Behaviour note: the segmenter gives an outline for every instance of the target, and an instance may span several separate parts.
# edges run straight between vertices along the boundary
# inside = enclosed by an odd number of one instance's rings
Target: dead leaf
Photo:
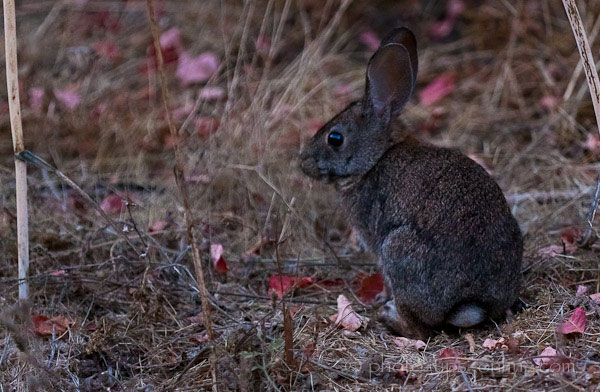
[[[451,369],[456,370],[458,369],[461,362],[462,355],[457,349],[449,347],[451,348],[446,348],[441,351],[437,358],[448,365]]]
[[[573,253],[578,249],[578,244],[582,239],[582,234],[583,236],[582,230],[578,227],[574,226],[564,230],[561,234],[560,238],[565,247],[566,253]]]
[[[383,277],[381,273],[377,273],[370,275],[363,278],[360,283],[360,288],[357,294],[358,297],[366,304],[372,303],[375,298],[379,293],[383,291],[384,286],[384,282]]]
[[[371,30],[366,30],[359,34],[359,39],[362,44],[366,46],[369,50],[373,52],[377,50],[379,46],[381,41],[377,34]]]
[[[160,35],[160,39],[159,41],[161,49],[165,50],[171,48],[182,48],[181,36],[179,28],[174,27],[164,32]]]
[[[294,276],[284,276],[273,274],[269,280],[269,294],[276,294],[278,298],[281,298],[289,292],[296,287],[306,287],[312,283],[312,278],[308,277],[298,278]]]
[[[455,88],[455,77],[452,73],[447,73],[440,76],[435,79],[430,83],[421,91],[419,99],[422,106],[431,106],[437,102],[453,92]]]
[[[111,194],[105,197],[100,206],[102,210],[108,214],[118,214],[126,208],[124,201],[121,197],[115,194]]]
[[[53,91],[55,96],[57,100],[67,108],[71,110],[78,106],[81,100],[80,94],[77,91],[77,87],[73,86],[65,89],[54,89]]]
[[[39,112],[43,109],[43,100],[44,98],[45,92],[43,88],[31,87],[33,88],[29,88],[28,92],[29,100],[29,105],[34,111]]]
[[[555,349],[551,347],[547,347],[536,357],[532,359],[535,364],[543,369],[550,369],[553,371],[563,371],[568,369],[564,364],[570,363],[570,360],[559,353]]]
[[[202,99],[209,101],[216,101],[224,99],[226,94],[224,89],[221,87],[205,87],[200,90],[199,94]]]
[[[400,337],[394,337],[393,340],[396,345],[402,350],[413,350],[417,351],[423,349],[427,346],[427,344],[421,340],[409,339],[410,338]]]
[[[353,332],[359,329],[363,323],[367,323],[369,320],[368,318],[358,315],[352,308],[350,301],[342,294],[340,294],[337,299],[337,308],[338,310],[336,319],[335,324],[340,326],[347,331]]]
[[[202,139],[207,139],[210,135],[218,130],[220,124],[218,119],[213,118],[209,117],[195,117],[194,123],[197,135]]]
[[[226,274],[229,270],[227,263],[223,256],[223,246],[220,244],[211,244],[210,249],[210,253],[213,266],[216,272],[220,274]]]
[[[566,335],[578,333],[579,334],[583,334],[585,330],[586,326],[586,316],[585,312],[582,308],[578,307],[569,318],[567,321],[559,325],[557,329],[559,333]]]
[[[576,293],[576,297],[580,297],[584,295],[587,292],[588,288],[587,286],[582,285],[578,285]]]
[[[263,34],[260,34],[254,41],[256,52],[260,54],[265,56],[269,54],[271,47],[271,42],[270,38]]]
[[[490,350],[494,350],[502,348],[505,344],[505,339],[501,338],[497,340],[496,339],[486,338],[482,346]]]
[[[585,141],[580,143],[580,145],[588,150],[593,152],[597,152],[600,151],[600,137],[598,134],[594,133],[590,133],[586,135],[586,139]]]
[[[465,336],[465,338],[467,341],[469,345],[469,351],[470,353],[474,353],[475,352],[476,346],[473,335],[471,333],[467,333]]]
[[[34,331],[38,336],[43,337],[47,337],[52,336],[54,330],[55,336],[60,336],[69,328],[74,324],[72,321],[61,315],[51,318],[37,314],[33,314],[32,319]]]
[[[206,52],[196,57],[192,57],[186,52],[182,52],[179,57],[176,75],[183,85],[206,82],[214,75],[218,68],[219,64],[218,58],[214,53]]]
[[[444,20],[433,22],[429,27],[429,34],[432,39],[436,40],[440,40],[450,35],[454,29],[454,27],[458,18],[465,8],[464,0],[451,0],[447,2],[446,14]]]
[[[561,98],[551,95],[547,95],[543,97],[542,97],[540,101],[541,105],[548,111],[550,112],[557,108],[561,103]]]
[[[157,221],[156,221],[149,227],[148,231],[151,233],[159,232],[164,230],[168,225],[169,224],[167,221],[159,220]]]
[[[555,256],[563,253],[563,247],[558,245],[550,245],[550,246],[542,248],[538,250],[538,256],[543,257],[553,257]]]
[[[104,58],[114,63],[120,60],[122,56],[122,54],[120,50],[116,44],[108,40],[105,39],[95,42],[93,47],[95,52],[100,58]]]

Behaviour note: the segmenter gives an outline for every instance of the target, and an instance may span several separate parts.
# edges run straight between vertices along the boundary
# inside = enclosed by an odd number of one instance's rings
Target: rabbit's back
[[[397,299],[413,305],[416,313],[429,308],[431,325],[442,321],[454,307],[462,303],[478,302],[493,317],[499,317],[515,300],[519,281],[523,243],[519,227],[511,213],[500,188],[481,166],[457,151],[407,142],[395,145],[386,152],[379,161],[359,182],[344,192],[351,218],[371,249],[377,253]]]

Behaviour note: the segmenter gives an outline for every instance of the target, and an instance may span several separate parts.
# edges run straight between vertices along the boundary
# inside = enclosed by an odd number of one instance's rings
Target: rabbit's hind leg
[[[428,326],[417,320],[408,310],[400,309],[400,312],[395,304],[393,298],[385,304],[380,312],[379,317],[386,325],[396,333],[407,338],[420,339],[425,339],[433,335],[433,330]]]

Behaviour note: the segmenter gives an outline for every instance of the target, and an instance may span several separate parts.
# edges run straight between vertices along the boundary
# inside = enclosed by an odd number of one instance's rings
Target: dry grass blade
[[[578,9],[574,0],[563,0],[563,4],[573,32],[574,36],[576,40],[589,89],[596,119],[596,123],[600,134],[600,83],[592,52]],[[595,198],[589,221],[591,226],[598,202],[597,198]]]
[[[160,42],[160,38],[154,10],[152,0],[146,1],[150,22],[154,47],[156,52],[157,64],[160,81],[163,103],[166,111],[169,130],[174,142],[175,164],[174,172],[179,189],[182,196],[188,237],[189,242],[192,248],[192,257],[198,283],[202,305],[204,323],[209,341],[212,346],[212,351],[210,355],[212,379],[212,389],[216,392],[218,389],[216,352],[215,345],[214,334],[212,326],[210,305],[209,300],[209,294],[204,279],[204,274],[197,242],[194,233],[194,223],[191,213],[188,190],[185,182],[183,166],[183,156],[181,152],[179,136],[174,124],[173,115],[169,106],[169,97]]]
[[[14,0],[4,0],[5,51],[6,61],[7,86],[9,94],[9,107],[14,153],[17,154],[24,150],[19,91],[17,53],[16,26],[15,5]],[[29,286],[27,280],[29,265],[28,211],[27,190],[27,176],[26,163],[15,159],[15,171],[17,207],[17,228],[18,258],[19,298],[24,300],[29,298]]]
[[[600,134],[600,82],[593,57],[591,48],[576,4],[574,0],[563,0],[563,4],[573,32],[576,40],[589,89],[594,110],[598,131]],[[595,241],[595,235],[592,229],[593,222],[600,198],[600,180],[599,180],[592,204],[587,218],[590,228],[588,229],[584,238],[584,244],[590,244],[592,237]],[[598,265],[598,274],[597,289],[600,289],[600,262]]]

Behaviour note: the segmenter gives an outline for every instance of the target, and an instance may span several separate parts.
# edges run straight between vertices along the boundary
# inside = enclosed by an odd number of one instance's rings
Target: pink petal
[[[229,270],[229,269],[225,260],[223,257],[223,248],[221,244],[211,244],[210,249],[211,258],[213,266],[218,273],[222,274],[226,274]]]
[[[207,52],[193,58],[186,52],[182,52],[179,58],[176,75],[182,83],[183,85],[187,85],[195,83],[207,82],[215,73],[217,71],[219,64],[217,56],[213,53]]]
[[[359,34],[359,40],[371,51],[375,51],[377,50],[379,46],[381,41],[377,34],[371,30],[367,30]]]
[[[455,78],[453,74],[444,74],[438,77],[422,90],[420,94],[420,103],[424,106],[430,106],[448,95],[454,91],[455,87]]]
[[[81,100],[79,93],[76,91],[76,87],[71,87],[66,89],[61,90],[55,88],[53,91],[55,96],[63,105],[69,109],[73,109],[78,106]]]
[[[180,48],[182,47],[180,31],[177,27],[174,27],[162,33],[160,37],[160,46],[162,50],[173,48]]]
[[[28,90],[29,98],[29,104],[32,109],[39,112],[43,109],[43,105],[44,89],[35,87],[33,87]]]
[[[579,333],[583,334],[585,330],[586,326],[586,316],[585,312],[582,308],[578,307],[569,318],[565,323],[561,324],[558,328],[558,332],[566,335],[574,333]]]
[[[598,293],[590,295],[590,299],[591,299],[595,302],[599,304],[600,304],[600,293]]]
[[[223,88],[219,87],[206,87],[202,89],[201,89],[200,93],[199,93],[202,98],[206,100],[222,100],[225,96],[225,91]]]

